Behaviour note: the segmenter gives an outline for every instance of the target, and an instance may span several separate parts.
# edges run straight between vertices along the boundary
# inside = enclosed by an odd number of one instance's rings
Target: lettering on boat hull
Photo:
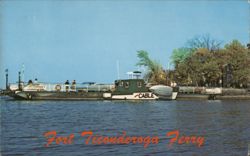
[[[118,99],[122,100],[122,99],[126,100],[130,100],[145,99],[150,100],[150,99],[154,100],[152,99],[159,99],[159,97],[154,94],[150,92],[145,92],[141,93],[134,93],[130,95],[114,95],[113,94],[112,99]]]

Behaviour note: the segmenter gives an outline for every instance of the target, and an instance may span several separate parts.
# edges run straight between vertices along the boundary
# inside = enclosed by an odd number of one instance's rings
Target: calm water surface
[[[1,115],[1,155],[23,155],[27,156],[32,155],[57,155],[62,156],[75,155],[125,155],[129,156],[136,155],[140,155],[147,156],[152,155],[179,156],[183,155],[187,156],[210,155],[246,156],[248,149],[248,143],[250,143],[250,101],[154,101],[146,102],[110,101],[17,101],[9,100],[5,97],[1,97],[0,101]],[[90,130],[95,134],[112,136],[116,136],[126,130],[127,136],[159,136],[160,140],[158,144],[151,144],[145,149],[142,144],[130,144],[126,145],[122,144],[112,145],[113,144],[89,145],[84,144],[85,138],[80,136],[80,132]],[[179,130],[181,135],[196,135],[205,137],[205,144],[199,148],[195,145],[191,144],[187,144],[179,145],[175,143],[171,149],[167,146],[169,142],[170,138],[166,137],[166,133],[175,129]],[[54,142],[49,148],[45,147],[46,139],[42,134],[52,130],[57,131],[58,135],[65,136],[73,133],[75,136],[73,144],[69,145],[56,145]]]

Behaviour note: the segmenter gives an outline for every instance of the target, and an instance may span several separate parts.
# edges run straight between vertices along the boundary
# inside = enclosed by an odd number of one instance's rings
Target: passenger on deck
[[[38,84],[38,79],[36,78],[35,77],[34,84]]]
[[[68,79],[65,83],[65,88],[67,93],[69,90],[69,81]]]
[[[29,85],[33,84],[32,80],[29,80],[28,82],[28,86]]]
[[[71,89],[75,91],[76,89],[76,81],[74,79],[72,83]]]

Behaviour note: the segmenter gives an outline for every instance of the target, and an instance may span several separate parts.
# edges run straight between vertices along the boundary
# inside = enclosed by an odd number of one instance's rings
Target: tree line
[[[142,50],[137,52],[137,55],[139,59],[137,66],[144,66],[147,68],[147,72],[144,77],[147,82],[157,84],[163,84],[170,85],[171,82],[175,82],[181,86],[195,86],[218,87],[228,87],[245,88],[249,86],[250,80],[250,47],[247,47],[241,43],[237,40],[234,40],[226,44],[222,47],[222,42],[213,39],[208,35],[203,35],[201,36],[197,36],[187,41],[186,46],[181,47],[173,50],[171,58],[174,68],[170,70],[164,69],[160,63],[150,58],[147,51]]]

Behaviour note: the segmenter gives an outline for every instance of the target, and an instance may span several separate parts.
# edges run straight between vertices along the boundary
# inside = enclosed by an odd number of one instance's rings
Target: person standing
[[[34,84],[38,84],[38,79],[36,78],[35,77]]]
[[[77,81],[73,80],[71,88],[73,91],[76,91],[76,82]]]
[[[29,80],[28,83],[28,85],[32,85],[33,84],[32,80]]]
[[[65,83],[65,88],[67,93],[69,90],[69,81],[68,79]]]

